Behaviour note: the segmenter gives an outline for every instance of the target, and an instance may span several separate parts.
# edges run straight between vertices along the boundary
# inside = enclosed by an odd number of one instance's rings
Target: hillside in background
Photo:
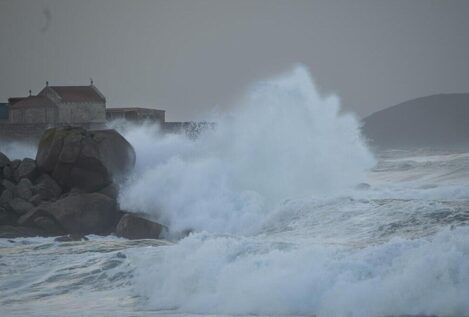
[[[433,95],[412,100],[396,105],[374,113],[364,119],[362,130],[364,134],[369,140],[372,145],[384,148],[434,147],[440,147],[469,146],[469,93],[460,93],[456,94],[445,94]]]

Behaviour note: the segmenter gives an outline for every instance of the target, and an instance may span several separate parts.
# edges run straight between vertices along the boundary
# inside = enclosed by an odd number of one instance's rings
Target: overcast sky
[[[29,88],[36,94],[48,81],[53,85],[88,85],[90,76],[107,98],[108,106],[142,106],[166,109],[169,120],[201,119],[211,108],[226,109],[254,82],[286,70],[296,63],[306,63],[323,92],[339,94],[345,109],[363,116],[375,111],[417,97],[444,92],[469,92],[469,1],[410,1],[337,1],[261,0],[255,1],[189,0],[185,1],[51,0],[0,0],[0,101],[12,96],[26,95]]]

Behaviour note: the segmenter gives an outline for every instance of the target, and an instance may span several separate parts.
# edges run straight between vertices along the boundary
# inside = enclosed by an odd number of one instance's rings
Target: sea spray
[[[19,159],[21,160],[26,157],[34,159],[36,155],[37,147],[34,143],[30,142],[12,141],[2,140],[0,137],[0,152],[4,153],[10,160]]]
[[[324,243],[277,243],[264,239],[224,236],[202,233],[189,236],[172,247],[142,251],[135,259],[136,271],[135,287],[139,295],[147,299],[145,308],[156,310],[172,310],[180,313],[238,315],[288,315],[334,317],[418,316],[467,316],[469,291],[469,231],[467,227],[454,230],[446,229],[432,237],[409,240],[396,238],[382,244],[356,248]]]
[[[198,231],[250,233],[256,230],[281,201],[286,199],[324,195],[336,195],[365,179],[365,172],[374,165],[374,159],[361,139],[357,120],[352,114],[339,114],[339,99],[334,96],[323,97],[318,92],[308,72],[304,67],[298,66],[291,72],[280,77],[257,84],[232,112],[216,118],[216,128],[207,130],[194,141],[182,135],[162,135],[157,129],[146,126],[127,130],[124,134],[137,151],[137,171],[131,181],[123,186],[120,202],[123,208],[147,213],[168,226],[174,232],[190,229]]]

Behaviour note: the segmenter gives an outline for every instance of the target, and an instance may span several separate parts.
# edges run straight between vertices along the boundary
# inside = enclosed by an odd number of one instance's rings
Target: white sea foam
[[[138,259],[137,282],[136,288],[141,295],[148,297],[147,308],[159,310],[174,310],[178,312],[213,314],[254,314],[340,316],[398,316],[404,314],[416,314],[447,316],[463,316],[469,312],[469,238],[469,228],[445,230],[432,237],[413,240],[395,239],[383,244],[356,249],[330,244],[284,244],[249,238],[203,234],[192,235],[174,246],[141,253]]]
[[[358,122],[352,114],[339,114],[339,102],[336,96],[323,97],[319,94],[305,68],[297,67],[290,73],[275,79],[258,84],[231,114],[218,117],[216,129],[205,131],[197,140],[191,140],[182,135],[162,135],[148,126],[127,130],[124,134],[134,146],[137,152],[138,168],[133,180],[124,186],[120,201],[124,208],[149,213],[175,231],[190,229],[218,232],[251,232],[260,226],[267,215],[284,199],[325,195],[335,195],[365,179],[367,170],[373,166],[374,159],[360,138]]]
[[[374,160],[360,139],[357,122],[351,115],[339,115],[338,100],[334,97],[321,98],[304,68],[297,68],[292,73],[257,86],[250,95],[230,116],[220,118],[216,129],[191,142],[182,136],[163,136],[135,131],[137,137],[127,134],[138,151],[147,154],[139,164],[142,169],[124,191],[121,202],[132,209],[151,211],[175,230],[193,228],[202,232],[191,235],[173,246],[143,251],[133,258],[136,269],[135,291],[146,300],[146,309],[174,311],[180,313],[225,314],[267,314],[335,316],[394,316],[406,314],[462,315],[469,310],[469,229],[441,229],[446,226],[465,223],[464,199],[469,197],[459,178],[441,177],[446,171],[439,169],[434,178],[427,168],[421,172],[429,177],[396,178],[396,174],[406,174],[400,166],[373,172],[375,178],[367,179],[364,172],[374,165]],[[349,188],[362,181],[371,182],[371,189],[354,191]]]

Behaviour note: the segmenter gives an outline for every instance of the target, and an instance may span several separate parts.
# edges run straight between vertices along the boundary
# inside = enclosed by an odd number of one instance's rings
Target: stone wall
[[[53,107],[33,107],[16,109],[12,107],[9,114],[10,122],[17,124],[29,124],[33,123],[44,124],[48,123],[53,124],[57,123],[61,124],[80,125],[91,123],[106,123],[106,118],[105,105],[101,103],[62,103],[58,105],[58,110]]]
[[[61,123],[75,124],[100,123],[106,123],[106,112],[104,103],[58,103],[59,111],[59,115],[58,122]]]
[[[50,125],[44,124],[11,124],[7,122],[0,121],[0,142],[4,140],[9,141],[28,141],[37,142],[42,134]]]
[[[62,125],[43,124],[45,123],[23,124],[18,123],[16,124],[12,124],[8,122],[0,120],[0,143],[2,140],[13,141],[20,141],[37,142],[44,131],[49,128],[56,126],[60,126]],[[106,129],[105,123],[84,123],[79,125],[86,129],[93,130]]]
[[[9,119],[11,123],[20,124],[25,124],[36,123],[40,124],[55,123],[56,121],[56,110],[51,107],[33,107],[29,108],[22,108],[18,109],[12,108],[9,115],[10,119]]]
[[[165,111],[156,109],[142,108],[135,107],[133,108],[110,108],[106,109],[106,117],[108,121],[119,120],[125,120],[136,123],[141,123],[146,121],[153,122],[158,122],[161,126],[165,121]]]

